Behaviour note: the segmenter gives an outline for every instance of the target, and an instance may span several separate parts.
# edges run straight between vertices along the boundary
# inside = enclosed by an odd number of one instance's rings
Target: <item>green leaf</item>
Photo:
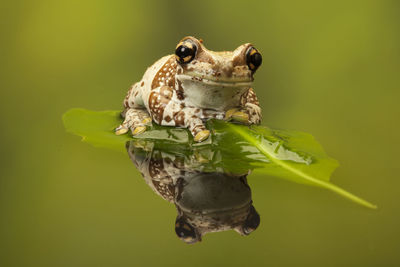
[[[96,147],[102,147],[124,152],[125,143],[132,139],[126,135],[116,136],[113,131],[120,123],[119,111],[93,111],[75,108],[68,111],[63,116],[64,127],[68,132],[82,137],[82,141],[89,143]]]
[[[337,161],[331,158],[327,157],[322,148],[311,136],[303,133],[295,134],[293,139],[289,139],[285,142],[284,140],[282,145],[279,149],[276,149],[280,142],[275,140],[275,142],[265,139],[260,138],[259,129],[255,131],[249,131],[241,127],[230,124],[229,127],[236,132],[251,144],[255,146],[271,162],[270,166],[279,167],[274,169],[274,171],[266,171],[267,167],[261,170],[264,172],[286,178],[291,178],[295,180],[302,179],[307,183],[323,187],[368,208],[376,209],[377,206],[352,194],[329,182],[330,176],[333,171],[338,165]],[[279,150],[288,150],[282,146],[287,145],[299,144],[301,140],[300,136],[303,136],[304,141],[303,146],[309,143],[309,155],[314,157],[310,162],[311,163],[301,164],[296,160],[291,160],[283,159],[279,154],[288,155],[287,151],[280,154]],[[304,158],[306,161],[308,158]]]
[[[67,132],[77,135],[82,137],[82,141],[86,142],[96,147],[103,147],[122,152],[126,152],[125,147],[126,142],[133,139],[128,135],[115,135],[114,130],[121,122],[120,111],[94,111],[78,108],[74,108],[64,113],[63,118],[64,126]],[[187,144],[189,141],[189,134],[185,129],[173,128],[167,128],[155,125],[151,131],[147,131],[135,138],[138,139],[163,140],[168,142],[181,143]]]
[[[212,127],[222,133],[226,133],[218,144],[222,145],[224,139],[230,143],[236,143],[245,141],[247,150],[254,149],[258,153],[257,158],[264,158],[264,163],[259,163],[255,164],[257,171],[271,175],[276,176],[300,183],[304,183],[314,185],[320,185],[310,181],[299,175],[300,171],[324,181],[329,181],[331,174],[339,165],[337,161],[327,155],[321,146],[312,135],[298,131],[276,130],[260,126],[252,126],[250,127],[218,121],[214,121]],[[236,133],[236,140],[226,137],[231,133]],[[236,155],[244,152],[242,151],[235,151]],[[239,147],[243,150],[246,146],[242,145]],[[232,149],[231,145],[228,149]]]
[[[125,144],[129,141],[134,141],[140,146],[149,149],[158,149],[169,153],[183,155],[193,164],[193,168],[198,168],[204,171],[212,171],[221,170],[225,172],[240,173],[245,173],[249,170],[268,175],[286,179],[294,182],[323,187],[363,206],[375,209],[376,206],[348,192],[329,182],[331,174],[338,167],[338,162],[326,154],[320,144],[309,134],[296,131],[275,130],[260,126],[244,126],[216,120],[207,121],[207,128],[213,131],[211,138],[201,143],[195,143],[189,132],[183,128],[165,127],[154,124],[145,132],[133,138],[128,134],[120,136],[114,135],[114,130],[122,121],[118,111],[93,111],[82,109],[71,109],[63,115],[64,126],[68,132],[81,136],[83,141],[97,147],[102,147],[125,152]]]

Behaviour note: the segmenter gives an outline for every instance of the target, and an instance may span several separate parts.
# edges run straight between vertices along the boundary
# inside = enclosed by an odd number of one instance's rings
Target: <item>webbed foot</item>
[[[225,116],[225,120],[229,121],[231,120],[244,124],[248,125],[253,124],[259,124],[261,120],[261,110],[258,106],[251,104],[245,104],[247,105],[243,108],[239,109],[240,108],[234,108],[227,111],[226,110]]]
[[[197,142],[201,142],[208,138],[210,134],[210,131],[208,130],[203,130],[199,132],[194,136],[194,141]]]
[[[122,135],[128,132],[129,129],[124,126],[125,125],[121,125],[115,129],[115,134],[118,135]]]
[[[229,120],[232,119],[232,115],[238,111],[240,110],[237,108],[232,108],[233,109],[229,109],[227,112],[226,110],[225,116],[225,120]]]
[[[130,129],[132,133],[133,136],[135,136],[142,133],[146,130],[148,125],[151,125],[152,120],[146,110],[142,109],[129,109],[126,113],[124,122],[118,127],[114,130],[116,135],[121,135],[127,133]]]
[[[146,129],[146,126],[137,126],[139,127],[134,127],[136,128],[132,129],[132,135],[135,136],[140,134],[146,131],[147,127]]]
[[[241,123],[248,124],[250,124],[249,117],[249,116],[246,112],[240,111],[238,111],[232,114],[232,119]]]

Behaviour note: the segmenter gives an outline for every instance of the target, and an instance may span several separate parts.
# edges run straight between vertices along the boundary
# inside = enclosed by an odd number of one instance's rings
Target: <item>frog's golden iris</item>
[[[178,62],[182,64],[188,63],[195,58],[196,53],[197,49],[196,45],[189,39],[184,41],[183,41],[178,44],[175,51],[175,56]]]
[[[197,230],[192,226],[186,222],[183,218],[179,217],[176,220],[175,227],[175,231],[178,237],[188,244],[192,244],[201,241],[201,236]]]

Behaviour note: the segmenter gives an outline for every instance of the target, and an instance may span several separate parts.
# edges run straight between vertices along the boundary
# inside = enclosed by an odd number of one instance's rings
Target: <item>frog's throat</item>
[[[247,78],[249,77],[244,78],[240,77],[234,78],[224,79],[217,77],[211,76],[207,76],[196,74],[180,74],[175,77],[179,80],[182,81],[186,80],[187,81],[198,82],[211,85],[225,87],[248,87],[252,86],[253,78]]]

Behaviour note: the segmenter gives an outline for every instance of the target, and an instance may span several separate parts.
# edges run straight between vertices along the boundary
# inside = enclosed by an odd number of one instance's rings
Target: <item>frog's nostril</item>
[[[228,66],[224,68],[223,71],[226,77],[231,77],[233,72],[233,68],[232,66]]]

